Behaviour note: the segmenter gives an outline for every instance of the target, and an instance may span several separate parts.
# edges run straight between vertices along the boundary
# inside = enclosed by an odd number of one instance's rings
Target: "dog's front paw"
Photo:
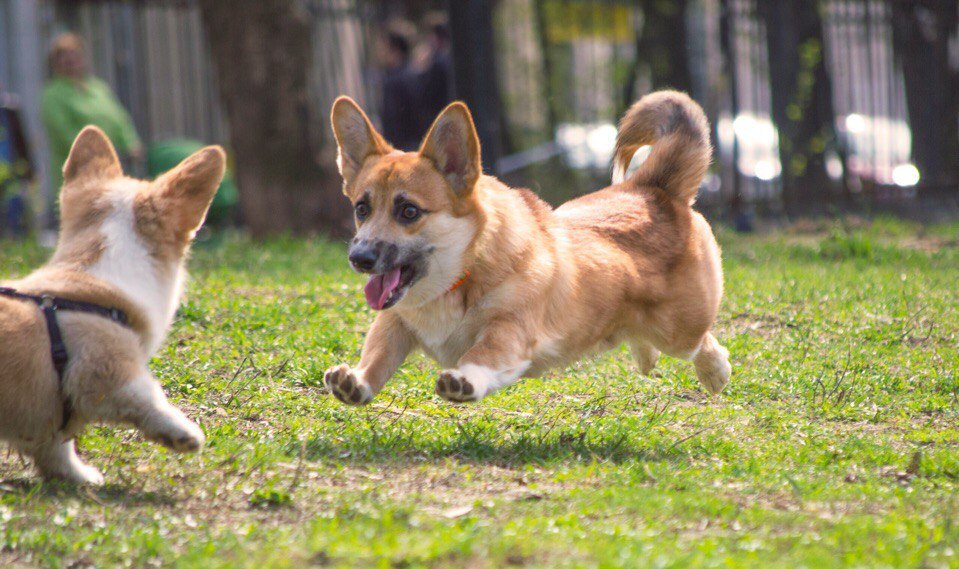
[[[324,382],[328,390],[340,401],[349,405],[364,405],[369,403],[374,396],[369,386],[362,382],[348,365],[342,364],[328,369],[324,375]]]
[[[161,430],[148,437],[177,453],[191,453],[198,452],[203,446],[205,442],[205,436],[199,426],[183,417],[173,417],[178,420],[168,420]]]
[[[469,381],[465,375],[456,370],[445,370],[441,372],[436,384],[436,394],[445,399],[454,402],[462,402],[475,401],[481,398],[481,395],[473,384]]]
[[[182,411],[164,401],[157,403],[155,408],[148,414],[138,421],[140,431],[146,439],[159,444],[177,453],[190,453],[199,451],[205,443],[205,435],[199,426],[184,415]]]

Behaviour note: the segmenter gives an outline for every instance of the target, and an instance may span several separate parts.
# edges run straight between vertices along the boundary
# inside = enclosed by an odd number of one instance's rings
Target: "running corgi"
[[[102,474],[79,459],[73,440],[89,422],[127,423],[136,426],[146,437],[179,452],[197,452],[205,442],[202,430],[169,402],[146,365],[163,340],[176,311],[185,275],[185,259],[224,173],[225,154],[218,146],[202,149],[152,183],[125,177],[113,147],[102,131],[88,126],[77,136],[64,167],[64,183],[60,199],[62,220],[59,242],[50,262],[21,280],[0,283],[0,437],[29,458],[44,477],[93,484],[103,483]]]
[[[664,91],[648,95],[631,107],[621,122],[615,152],[614,185],[570,201],[555,210],[528,190],[511,188],[481,171],[480,146],[470,113],[463,103],[453,103],[439,115],[417,152],[397,152],[380,136],[354,101],[342,96],[333,105],[332,118],[345,194],[353,204],[357,232],[349,247],[349,260],[354,269],[370,276],[364,292],[369,306],[379,312],[367,336],[358,366],[335,366],[324,374],[328,389],[343,402],[356,405],[370,402],[413,349],[421,349],[444,367],[436,381],[436,394],[452,402],[476,401],[524,377],[536,376],[551,368],[565,366],[592,351],[629,343],[641,373],[649,374],[661,353],[693,361],[700,382],[711,393],[720,393],[731,375],[728,352],[711,334],[723,292],[720,251],[707,221],[691,207],[710,161],[709,126],[702,109],[683,93]],[[629,177],[625,173],[634,153],[643,145],[654,145],[647,160]]]

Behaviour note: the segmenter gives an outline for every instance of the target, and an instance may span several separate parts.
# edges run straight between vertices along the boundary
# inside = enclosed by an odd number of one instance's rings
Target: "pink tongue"
[[[385,304],[391,292],[395,290],[399,284],[400,278],[400,268],[397,268],[387,273],[371,276],[364,290],[368,304],[374,309],[381,310]]]

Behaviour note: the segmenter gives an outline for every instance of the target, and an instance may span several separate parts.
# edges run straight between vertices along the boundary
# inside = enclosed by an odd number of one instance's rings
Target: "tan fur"
[[[203,149],[153,184],[124,177],[112,145],[100,130],[89,126],[79,134],[64,168],[65,183],[61,195],[61,236],[56,250],[48,264],[23,279],[1,283],[26,294],[43,294],[119,308],[130,317],[130,329],[101,316],[65,311],[57,315],[69,357],[61,395],[59,380],[51,359],[49,334],[41,312],[33,303],[0,296],[0,423],[0,437],[32,458],[43,475],[94,484],[103,480],[95,470],[79,461],[71,439],[90,422],[119,422],[135,425],[149,438],[179,451],[195,451],[203,444],[203,433],[167,402],[146,366],[168,323],[154,321],[149,299],[132,297],[107,279],[91,274],[110,252],[110,238],[105,229],[111,217],[127,215],[117,209],[129,206],[130,234],[124,237],[141,242],[151,258],[137,260],[154,269],[160,280],[171,279],[180,270],[190,242],[204,216],[224,170],[224,153],[218,148]],[[74,410],[71,422],[61,430],[64,395],[70,399]],[[134,282],[149,275],[128,275]]]
[[[420,348],[446,368],[437,381],[437,394],[454,401],[476,400],[524,376],[536,376],[553,367],[564,366],[590,352],[628,342],[643,373],[650,373],[660,352],[694,361],[701,382],[712,394],[721,391],[731,374],[726,351],[710,334],[722,295],[720,252],[706,220],[689,207],[709,162],[708,128],[700,108],[685,95],[669,92],[650,95],[632,107],[622,123],[616,159],[628,161],[640,145],[655,144],[649,159],[629,180],[568,202],[554,211],[529,191],[509,188],[491,176],[473,176],[479,169],[479,146],[468,110],[457,102],[440,116],[418,153],[400,153],[377,143],[380,138],[355,103],[342,98],[334,104],[333,122],[366,125],[358,137],[348,141],[338,134],[341,155],[361,156],[344,176],[344,192],[354,203],[368,195],[373,213],[358,226],[358,235],[400,244],[428,242],[435,251],[461,251],[450,269],[437,261],[395,306],[379,313],[367,337],[358,367],[338,366],[327,372],[326,381],[335,396],[350,404],[366,403],[379,391],[412,349]],[[384,211],[400,193],[430,211],[413,225],[401,226]],[[471,275],[462,286],[447,292],[456,275],[467,269]]]
[[[661,91],[646,96],[631,107],[621,121],[614,154],[614,182],[621,182],[633,156],[640,147],[647,145],[655,145],[643,166],[634,176],[634,183],[641,186],[657,186],[671,196],[690,203],[695,199],[698,187],[706,172],[710,161],[711,149],[709,138],[708,120],[700,107],[685,94],[674,91]]]

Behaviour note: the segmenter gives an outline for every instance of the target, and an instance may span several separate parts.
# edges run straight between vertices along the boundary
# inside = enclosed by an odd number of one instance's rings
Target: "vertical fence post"
[[[10,29],[13,48],[13,63],[11,70],[12,83],[11,88],[20,98],[25,123],[33,148],[33,159],[41,181],[40,190],[40,197],[42,204],[38,209],[38,222],[42,223],[44,214],[60,188],[50,188],[47,175],[49,160],[44,132],[40,115],[40,103],[43,87],[45,65],[41,54],[45,51],[40,39],[40,0],[13,0],[10,9],[11,22],[15,23]]]
[[[733,8],[731,0],[720,0],[720,45],[723,56],[722,63],[729,87],[729,103],[730,121],[734,121],[738,115],[739,111],[738,77],[736,67],[736,57],[733,38]],[[732,139],[730,172],[728,179],[731,183],[731,192],[726,192],[730,207],[731,218],[735,219],[743,212],[744,206],[740,187],[741,183],[738,166],[738,140],[734,133]]]
[[[448,7],[452,46],[454,84],[456,96],[467,104],[472,112],[482,147],[483,169],[492,173],[496,160],[501,156],[501,127],[498,83],[495,68],[495,49],[492,22],[493,0],[449,0]]]

